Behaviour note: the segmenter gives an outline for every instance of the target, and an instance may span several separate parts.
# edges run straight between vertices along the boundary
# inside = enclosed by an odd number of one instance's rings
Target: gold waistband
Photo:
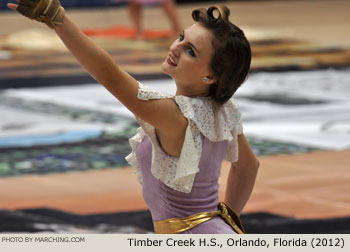
[[[217,216],[221,216],[233,229],[236,233],[240,234],[244,234],[245,232],[241,222],[239,218],[230,207],[225,204],[226,203],[221,202],[218,206],[218,210],[211,212],[205,212],[199,213],[183,218],[174,218],[163,220],[158,221],[154,221],[154,228],[156,234],[176,234],[184,232],[192,228]]]

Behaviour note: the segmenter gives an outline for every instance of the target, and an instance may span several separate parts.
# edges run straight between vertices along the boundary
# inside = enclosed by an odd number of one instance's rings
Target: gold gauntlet
[[[57,25],[62,24],[65,16],[64,9],[58,0],[19,0],[17,11],[23,15],[31,19],[47,24],[50,28],[54,29]]]

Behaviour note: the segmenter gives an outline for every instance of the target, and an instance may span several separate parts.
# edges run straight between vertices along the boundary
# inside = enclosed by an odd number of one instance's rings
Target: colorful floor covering
[[[11,176],[29,174],[39,174],[126,166],[124,158],[130,151],[127,139],[136,132],[137,122],[112,109],[105,111],[96,109],[107,105],[113,101],[99,101],[89,107],[68,105],[48,99],[42,101],[31,94],[23,97],[9,94],[4,90],[0,95],[0,109],[7,118],[1,125],[0,146],[0,176]],[[0,49],[3,57],[0,61],[0,89],[13,88],[83,84],[95,82],[64,48],[55,35],[44,30],[32,30],[12,34],[0,38]],[[152,80],[168,78],[160,71],[160,65],[168,53],[168,49],[173,39],[170,31],[145,31],[146,40],[138,41],[133,39],[134,30],[123,27],[112,27],[103,29],[88,29],[84,31],[97,43],[108,51],[119,64],[139,80]],[[262,39],[251,41],[253,55],[252,72],[283,72],[289,70],[303,70],[331,68],[346,69],[350,61],[350,51],[346,49],[318,45],[302,41],[286,39]],[[318,104],[324,106],[332,102],[331,98],[305,96],[290,90],[285,93],[275,92],[276,87],[271,87],[267,93],[260,90],[243,92],[238,98],[243,104],[242,109],[250,121],[258,116],[257,111],[268,103],[277,107],[266,106],[271,118],[279,117],[292,109],[300,116],[300,106],[304,106],[302,110],[315,113],[313,106]],[[279,138],[265,137],[254,131],[254,120],[247,124],[248,134],[252,131],[249,141],[257,155],[270,155],[280,153],[295,153],[320,149],[316,146],[298,142],[283,141]],[[37,126],[38,136],[31,132],[24,134],[26,128],[32,127],[23,122],[42,124],[42,133]],[[276,78],[268,77],[269,85],[285,86],[283,82],[284,74]],[[59,128],[46,132],[47,128],[73,122],[69,131]],[[301,78],[296,81],[305,87],[305,83],[316,82]],[[104,130],[106,128],[121,124],[125,124],[117,130]],[[254,74],[253,78],[265,83],[264,76]],[[53,118],[50,124],[44,125],[42,117]],[[264,120],[258,119],[256,123],[263,126]],[[31,114],[36,114],[42,116],[34,120]],[[270,133],[272,122],[266,121]],[[252,86],[261,88],[261,83],[254,83]],[[11,117],[24,118],[22,122]],[[23,134],[16,136],[16,129]],[[77,103],[81,95],[76,96]],[[315,90],[314,85],[308,90]],[[330,146],[326,145],[322,149],[326,149]],[[343,81],[337,81],[343,86]],[[24,120],[28,113],[28,120]],[[62,117],[66,121],[60,121]]]
[[[39,30],[20,31],[0,38],[0,50],[7,51],[6,58],[0,61],[0,76],[1,88],[12,88],[28,86],[42,86],[76,84],[92,82],[92,78],[87,73],[65,49],[54,34],[39,29]],[[170,33],[169,31],[144,31],[149,39],[141,41],[131,39],[133,30],[123,27],[114,27],[100,30],[92,29],[84,31],[92,36],[93,40],[107,50],[122,67],[137,78],[142,80],[149,79],[166,78],[161,72],[160,65],[168,53],[168,49],[174,38],[167,38]],[[257,40],[251,41],[253,54],[252,71],[276,71],[322,69],[331,67],[336,68],[349,67],[350,57],[350,51],[346,49],[320,45],[303,41],[275,38],[277,39]]]
[[[87,136],[80,133],[81,139],[74,139],[72,134],[60,135],[56,133],[36,136],[30,135],[28,137],[18,136],[8,138],[0,137],[0,176],[11,176],[29,174],[43,174],[55,172],[59,172],[80,171],[94,169],[100,169],[126,166],[127,164],[124,158],[131,150],[127,139],[135,134],[138,124],[133,120],[127,119],[115,113],[96,111],[90,109],[76,108],[43,101],[34,101],[0,95],[0,106],[31,113],[38,113],[51,116],[54,115],[67,118],[68,120],[81,121],[92,123],[101,123],[113,125],[118,124],[124,121],[128,126],[122,130],[106,132],[99,131],[87,140]],[[249,138],[249,141],[257,155],[269,155],[285,153],[294,153],[310,151],[318,149],[301,145],[265,140],[257,138]],[[6,126],[2,125],[2,132],[6,131],[5,127],[13,128],[18,127],[26,127],[22,124],[17,126],[13,123]]]
[[[73,234],[75,233],[94,234],[121,233],[135,233],[142,234],[153,233],[153,226],[150,211],[128,212],[123,212],[107,214],[99,214],[81,215],[50,209],[29,209],[25,210],[12,211],[0,210],[0,233],[37,233],[41,232]],[[247,233],[252,234],[346,234],[350,233],[350,218],[316,219],[298,219],[276,215],[265,213],[255,213],[253,214],[245,214],[241,216],[242,221]]]

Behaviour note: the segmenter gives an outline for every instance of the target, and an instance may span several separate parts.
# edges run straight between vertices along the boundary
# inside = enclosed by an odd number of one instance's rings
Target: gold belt
[[[199,213],[183,218],[172,218],[153,222],[156,235],[157,234],[176,234],[184,232],[192,228],[217,216],[221,216],[233,229],[236,233],[244,235],[245,231],[239,218],[230,207],[225,204],[226,203],[221,202],[218,206],[218,210],[211,212],[205,212]]]

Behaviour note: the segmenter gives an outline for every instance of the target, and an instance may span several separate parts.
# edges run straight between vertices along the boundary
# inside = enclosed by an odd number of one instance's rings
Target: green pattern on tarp
[[[16,148],[0,148],[0,176],[4,177],[31,174],[42,174],[92,170],[102,169],[127,167],[127,163],[124,158],[129,154],[131,149],[127,139],[136,133],[136,127],[132,127],[126,131],[114,134],[106,134],[94,140],[85,141],[80,143],[45,146],[39,146]],[[257,155],[271,155],[282,154],[301,153],[309,151],[318,150],[316,149],[298,145],[248,138],[250,144]]]
[[[254,153],[257,155],[261,156],[265,156],[279,154],[303,153],[306,152],[313,151],[317,151],[321,149],[316,148],[299,145],[295,144],[279,142],[272,141],[247,137],[248,141],[253,149]]]
[[[137,126],[130,126],[128,129],[121,132],[110,133],[106,133],[95,139],[76,143],[41,146],[22,147],[14,148],[0,148],[0,176],[12,176],[30,174],[41,174],[91,170],[96,169],[100,169],[120,167],[127,165],[125,157],[130,151],[130,147],[128,139],[136,133]]]

